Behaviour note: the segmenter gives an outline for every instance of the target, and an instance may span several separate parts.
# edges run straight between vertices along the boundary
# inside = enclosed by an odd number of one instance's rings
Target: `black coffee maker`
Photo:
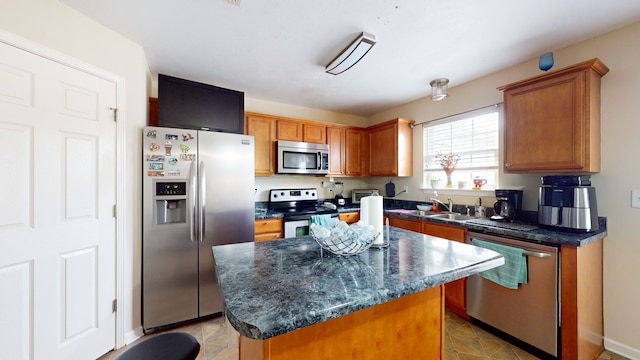
[[[516,220],[522,208],[523,190],[501,189],[495,189],[495,195],[497,200],[494,205],[494,214],[490,219],[497,220],[504,220],[508,221],[512,220]]]

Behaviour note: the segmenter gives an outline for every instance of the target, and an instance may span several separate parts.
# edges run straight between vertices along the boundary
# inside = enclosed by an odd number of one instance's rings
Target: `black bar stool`
[[[190,334],[179,332],[172,332],[158,335],[142,341],[121,353],[113,360],[195,360],[200,350],[200,345],[196,339]]]

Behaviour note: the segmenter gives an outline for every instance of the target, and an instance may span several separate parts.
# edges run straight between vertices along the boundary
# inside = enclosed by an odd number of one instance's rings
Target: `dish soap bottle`
[[[486,210],[484,206],[482,206],[482,199],[480,198],[478,198],[478,202],[475,207],[475,217],[480,218],[482,218],[486,217]]]

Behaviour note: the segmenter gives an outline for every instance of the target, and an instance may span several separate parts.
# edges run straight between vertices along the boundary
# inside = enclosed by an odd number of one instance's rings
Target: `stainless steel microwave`
[[[279,140],[277,143],[277,173],[282,174],[303,174],[324,175],[328,174],[329,166],[329,145],[325,144],[301,142]]]

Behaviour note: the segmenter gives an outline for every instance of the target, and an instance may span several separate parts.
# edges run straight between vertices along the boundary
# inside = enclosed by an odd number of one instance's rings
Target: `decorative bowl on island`
[[[336,219],[332,219],[330,226],[327,227],[314,223],[310,225],[310,232],[315,241],[324,249],[338,255],[356,255],[365,251],[371,247],[376,236],[373,226],[365,225],[360,221],[355,223],[350,226],[343,221],[339,221]]]

